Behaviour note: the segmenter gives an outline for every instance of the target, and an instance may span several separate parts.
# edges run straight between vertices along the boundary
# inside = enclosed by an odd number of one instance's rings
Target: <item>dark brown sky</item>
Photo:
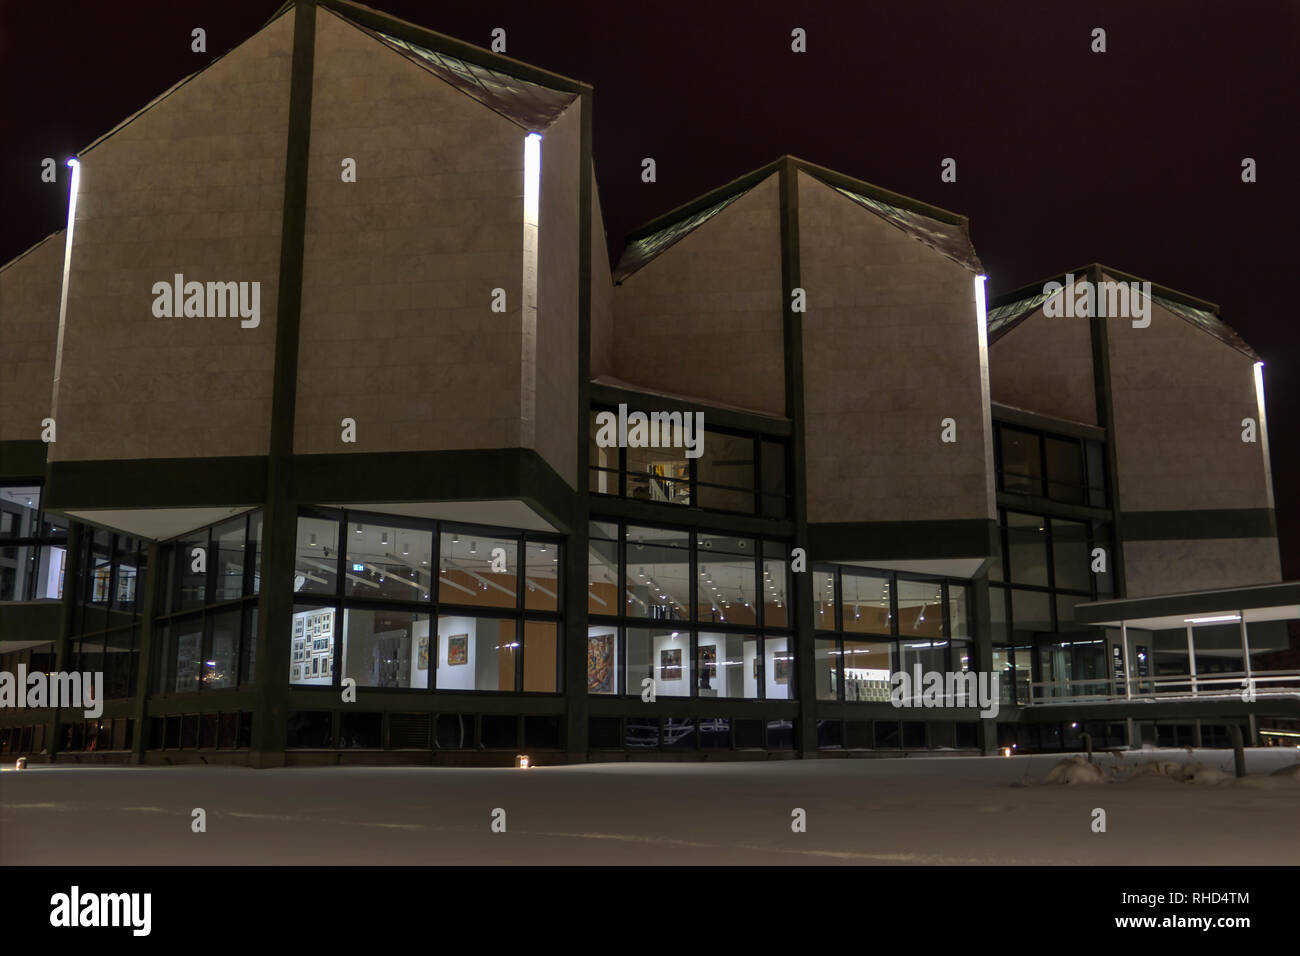
[[[431,2],[427,0],[373,0],[371,6],[484,46],[494,26],[506,29],[509,55],[595,85],[595,168],[613,257],[627,232],[642,222],[786,152],[970,216],[975,243],[996,294],[1098,260],[1211,301],[1264,359],[1284,576],[1300,579],[1300,438],[1300,329],[1290,297],[1300,269],[1300,3],[1293,0],[1162,0],[1046,3],[1041,0],[787,2]],[[176,81],[248,37],[279,7],[279,0],[84,0],[58,3],[0,0],[0,263],[64,225],[67,186],[39,183],[40,158],[69,156]],[[941,184],[938,165],[944,156],[958,159],[958,183]],[[1258,161],[1258,183],[1242,184],[1239,163],[1247,155]],[[1107,30],[1108,53],[1090,53],[1090,32],[1099,25]],[[190,30],[207,29],[208,54],[190,52]],[[640,182],[640,159],[657,159],[658,183]],[[808,53],[790,53],[790,30],[807,30]]]

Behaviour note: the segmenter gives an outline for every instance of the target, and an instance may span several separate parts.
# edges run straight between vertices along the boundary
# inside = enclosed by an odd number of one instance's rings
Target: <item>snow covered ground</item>
[[[209,767],[40,767],[0,773],[0,864],[419,864],[590,863],[635,864],[1300,864],[1300,779],[1266,775],[1300,760],[1300,751],[1277,748],[1248,751],[1249,778],[1204,786],[1150,774],[1119,783],[1067,786],[1044,783],[1060,756],[813,760],[706,764],[625,763],[530,769],[356,768],[256,770]],[[1231,751],[1128,751],[1122,761],[1195,761],[1232,772]],[[206,810],[206,833],[191,832],[192,809]],[[806,810],[806,833],[791,832],[792,811]],[[1094,808],[1106,810],[1106,833],[1093,832]],[[492,832],[494,810],[504,810],[505,832]]]

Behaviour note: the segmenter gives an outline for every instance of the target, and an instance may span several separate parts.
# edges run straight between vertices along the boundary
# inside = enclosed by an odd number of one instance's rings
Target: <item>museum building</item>
[[[966,218],[786,155],[642,226],[610,264],[592,163],[592,88],[343,0],[297,0],[250,38],[107,132],[70,162],[68,224],[0,270],[0,671],[103,673],[96,718],[74,708],[0,708],[0,754],[92,762],[292,764],[565,762],[1036,751],[1161,743],[1222,745],[1235,724],[1259,743],[1290,743],[1300,729],[1300,669],[1286,628],[1300,613],[1300,584],[1280,581],[1260,360],[1206,302],[1153,284],[1141,295],[1151,318],[1062,318],[1043,282],[989,302]],[[997,673],[996,711],[947,696],[894,707],[889,680],[897,672]],[[1141,280],[1094,264],[1055,281],[1120,282]]]

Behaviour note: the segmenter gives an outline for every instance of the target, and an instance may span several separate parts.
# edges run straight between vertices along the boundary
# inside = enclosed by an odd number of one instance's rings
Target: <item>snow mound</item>
[[[1236,779],[1234,775],[1215,767],[1210,767],[1197,762],[1186,765],[1180,771],[1179,778],[1187,783],[1212,786],[1230,782]]]
[[[1300,762],[1293,765],[1281,767],[1273,771],[1269,776],[1275,778],[1290,779],[1300,784]]]
[[[1080,755],[1073,755],[1062,760],[1049,772],[1046,783],[1051,783],[1071,785],[1104,783],[1108,780],[1101,768]]]

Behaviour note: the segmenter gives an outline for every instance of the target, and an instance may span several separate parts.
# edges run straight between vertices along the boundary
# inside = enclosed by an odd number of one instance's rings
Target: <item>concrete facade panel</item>
[[[1268,491],[1262,439],[1252,443],[1242,442],[1243,418],[1258,419],[1253,359],[1153,302],[1149,328],[1134,328],[1131,319],[1107,319],[1120,503],[1124,511],[1223,509],[1257,509],[1273,507]]]
[[[1100,424],[1097,413],[1090,324],[1087,318],[1047,317],[1040,308],[1017,324],[1012,330],[990,345],[990,386],[993,400],[1041,414],[1094,425]]]
[[[809,301],[803,324],[808,519],[812,522],[927,520],[994,517],[991,492],[992,455],[988,436],[973,275],[969,271],[801,171],[798,176],[801,280]],[[941,420],[955,418],[957,442],[941,442]]]
[[[780,416],[785,414],[784,360],[778,175],[773,174],[627,278],[614,291],[613,375],[622,380],[653,390],[684,394]]]
[[[1126,597],[1136,597],[1245,586],[1281,581],[1281,572],[1276,539],[1272,538],[1224,539],[1159,541],[1128,541],[1124,545]]]
[[[284,15],[82,155],[63,350],[61,387],[55,401],[59,440],[50,447],[49,460],[214,456],[265,454],[269,438],[293,19]],[[153,285],[180,274],[188,281],[260,283],[260,322],[256,328],[241,328],[239,317],[155,317]]]
[[[535,387],[533,446],[572,487],[577,488],[578,356],[579,264],[582,101],[576,101],[547,130],[541,143],[541,187],[539,225],[538,300],[535,348],[523,360],[532,364]]]
[[[66,231],[59,231],[0,270],[0,440],[35,440],[41,437],[43,419],[48,416],[51,404]]]
[[[516,447],[521,444],[524,130],[323,8],[317,23],[295,443],[296,453],[361,452]],[[343,444],[340,423],[345,417],[357,421],[357,442]],[[342,160],[356,160],[356,182],[342,182]],[[495,288],[506,291],[506,312],[490,311]]]

